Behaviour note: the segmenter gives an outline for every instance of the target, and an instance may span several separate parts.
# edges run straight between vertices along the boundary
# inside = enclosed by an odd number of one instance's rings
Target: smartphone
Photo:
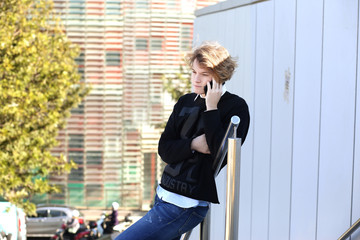
[[[205,96],[207,93],[207,89],[208,91],[207,85],[204,86],[204,90]],[[213,83],[211,80],[210,83],[211,89],[213,85]]]

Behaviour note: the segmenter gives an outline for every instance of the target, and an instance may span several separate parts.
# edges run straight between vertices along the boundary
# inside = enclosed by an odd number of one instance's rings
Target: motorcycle
[[[99,231],[98,230],[98,226],[97,222],[93,221],[89,221],[89,226],[85,228],[83,227],[78,230],[75,234],[72,234],[67,231],[67,227],[66,223],[62,224],[61,228],[57,230],[53,237],[50,239],[57,240],[94,240],[100,237],[101,235]]]
[[[124,231],[134,223],[134,218],[136,222],[136,220],[141,219],[136,217],[131,217],[131,214],[126,215],[124,220],[119,222],[117,225],[113,226],[110,224],[109,224],[111,221],[110,215],[103,214],[103,219],[102,228],[104,229],[104,233],[106,233],[110,234],[114,232],[121,233]]]

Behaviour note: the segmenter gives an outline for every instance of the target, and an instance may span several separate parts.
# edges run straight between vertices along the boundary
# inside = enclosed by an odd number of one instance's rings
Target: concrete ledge
[[[209,6],[195,11],[195,16],[198,17],[205,15],[212,14],[218,12],[225,11],[231,9],[242,7],[258,3],[265,1],[269,1],[267,0],[226,0],[228,1],[221,2],[214,5]]]

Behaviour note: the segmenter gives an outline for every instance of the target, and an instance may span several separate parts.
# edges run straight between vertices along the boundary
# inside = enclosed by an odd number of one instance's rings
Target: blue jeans
[[[209,208],[207,207],[182,208],[166,202],[155,196],[155,204],[151,210],[142,218],[136,222],[114,239],[117,240],[179,240],[183,234],[197,226],[205,217]]]

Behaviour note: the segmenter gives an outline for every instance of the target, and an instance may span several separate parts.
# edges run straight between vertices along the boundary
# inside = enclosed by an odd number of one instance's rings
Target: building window
[[[66,187],[63,185],[61,185],[57,184],[56,186],[59,190],[60,188],[60,191],[56,193],[52,193],[50,197],[50,198],[55,200],[56,199],[65,199],[66,195],[65,192],[66,194]]]
[[[156,175],[157,171],[156,170],[156,153],[144,153],[143,171],[144,175],[143,185],[144,185],[143,195],[143,199],[146,200],[151,200],[154,196],[154,187],[156,183]]]
[[[75,108],[71,109],[71,114],[84,114],[84,103],[82,102]]]
[[[142,8],[144,9],[148,8],[148,0],[136,0],[136,9]]]
[[[81,52],[77,58],[75,58],[75,60],[77,64],[77,65],[82,66],[85,64],[85,56],[84,52]]]
[[[84,181],[84,172],[83,167],[79,167],[76,169],[72,169],[70,174],[69,175],[68,180],[71,181]]]
[[[85,73],[84,67],[78,67],[78,72],[81,76],[80,82],[85,82],[85,77],[84,73]]]
[[[83,148],[84,146],[84,135],[82,134],[69,134],[69,148]]]
[[[82,165],[84,163],[83,156],[83,152],[81,151],[70,151],[68,155],[68,157],[69,159],[74,161],[77,164]]]
[[[121,15],[121,7],[120,2],[112,1],[107,1],[106,4],[106,15]]]
[[[89,198],[102,198],[102,185],[100,184],[89,184],[87,185],[86,186],[86,196]]]
[[[150,46],[151,50],[162,50],[162,39],[151,39],[151,43]]]
[[[181,37],[181,42],[180,47],[182,51],[186,51],[190,50],[192,45],[192,41],[191,26],[184,25],[182,26],[181,27],[181,33],[180,31]]]
[[[106,66],[119,66],[120,64],[120,53],[118,52],[106,52]]]
[[[167,0],[166,2],[168,7],[171,8],[175,8],[177,4],[177,1],[175,0]]]
[[[101,165],[102,163],[102,152],[100,151],[87,151],[86,154],[86,160],[87,164],[97,165]]]
[[[136,50],[146,50],[148,47],[148,40],[146,39],[136,39]]]
[[[81,14],[79,15],[85,14],[85,1],[83,0],[70,0],[69,5],[69,9],[68,13],[71,14]]]

